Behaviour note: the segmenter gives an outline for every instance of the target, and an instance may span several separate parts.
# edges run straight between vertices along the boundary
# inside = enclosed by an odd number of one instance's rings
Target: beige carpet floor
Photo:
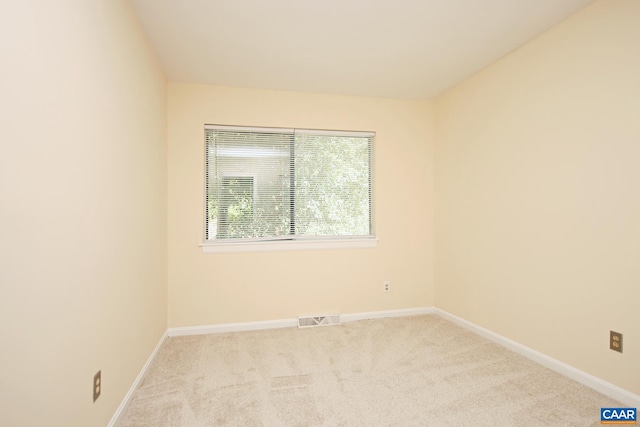
[[[449,322],[435,315],[350,322],[342,325],[305,329],[294,328],[169,338],[153,362],[118,422],[118,427],[147,426],[159,427],[166,426],[198,427],[203,426],[592,426],[599,425],[599,408],[623,405]]]

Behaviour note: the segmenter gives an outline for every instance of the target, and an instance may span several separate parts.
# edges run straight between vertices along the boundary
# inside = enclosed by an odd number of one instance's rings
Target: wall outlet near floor
[[[95,402],[99,397],[101,393],[101,371],[99,371],[94,375],[93,382],[93,401]]]
[[[390,291],[390,287],[391,285],[389,281],[385,281],[383,284],[383,292],[388,292]]]
[[[623,349],[623,347],[622,334],[618,332],[612,331],[610,331],[610,349],[618,352],[622,353]]]

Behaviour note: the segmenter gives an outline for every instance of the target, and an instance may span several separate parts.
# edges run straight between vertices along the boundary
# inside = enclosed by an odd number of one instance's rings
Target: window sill
[[[216,243],[204,243],[200,245],[204,254],[213,253],[235,253],[258,252],[289,251],[314,250],[341,249],[366,248],[373,248],[377,246],[378,238],[358,238],[356,239],[322,240],[291,240],[279,241],[257,242]]]

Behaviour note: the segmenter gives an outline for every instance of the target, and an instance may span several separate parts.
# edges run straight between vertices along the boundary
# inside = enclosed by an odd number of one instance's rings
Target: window
[[[374,133],[368,132],[352,132],[219,126],[207,125],[205,129],[206,143],[206,160],[205,247],[227,244],[253,244],[257,242],[334,241],[373,239],[372,214],[372,149]]]

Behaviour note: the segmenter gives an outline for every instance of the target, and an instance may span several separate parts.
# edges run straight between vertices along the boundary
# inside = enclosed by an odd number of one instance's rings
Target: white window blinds
[[[206,216],[205,237],[207,241],[245,241],[291,239],[363,237],[372,236],[372,159],[373,133],[217,126],[207,125],[205,129],[206,141]]]

